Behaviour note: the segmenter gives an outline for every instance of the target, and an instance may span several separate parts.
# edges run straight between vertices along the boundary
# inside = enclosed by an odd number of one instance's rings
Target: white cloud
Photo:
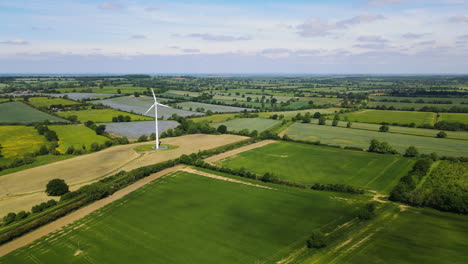
[[[29,43],[28,41],[21,39],[16,39],[12,40],[0,41],[0,44],[11,45],[19,46],[24,45],[28,45]]]
[[[450,18],[449,17],[449,21],[453,23],[468,23],[468,15],[456,15],[458,16],[454,16]]]
[[[374,7],[386,5],[391,4],[395,4],[408,2],[408,0],[372,0],[364,3],[363,5],[367,6],[371,6]]]
[[[429,35],[427,34],[421,34],[411,33],[407,33],[401,36],[406,39],[419,39],[425,36],[425,35]]]
[[[132,39],[147,39],[147,36],[146,36],[142,34],[135,34],[129,37]]]
[[[390,41],[386,39],[385,39],[381,36],[373,35],[369,35],[367,36],[361,36],[357,38],[357,41],[362,42],[369,42],[382,43],[386,43]]]
[[[253,38],[246,36],[237,37],[233,36],[223,35],[203,34],[195,33],[193,34],[189,34],[185,36],[188,37],[199,38],[201,39],[211,41],[237,41],[250,40]]]
[[[115,2],[106,2],[99,5],[98,8],[104,10],[117,10],[125,8],[120,4]]]

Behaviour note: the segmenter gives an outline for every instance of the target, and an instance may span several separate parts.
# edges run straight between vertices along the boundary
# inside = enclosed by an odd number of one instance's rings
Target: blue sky
[[[194,1],[153,1],[123,0],[117,1],[1,0],[0,8],[0,73],[214,73],[425,73],[468,73],[468,0],[349,0],[313,1],[296,0],[282,1],[276,0],[262,1],[248,0],[226,1],[216,0]]]

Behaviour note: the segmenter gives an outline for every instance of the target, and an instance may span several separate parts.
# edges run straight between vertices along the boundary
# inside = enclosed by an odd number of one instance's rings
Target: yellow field
[[[38,134],[36,130],[32,127],[24,126],[0,126],[0,143],[3,147],[2,152],[4,158],[12,158],[17,157],[29,152],[33,152],[38,150],[40,146],[46,143],[46,141],[44,137]]]

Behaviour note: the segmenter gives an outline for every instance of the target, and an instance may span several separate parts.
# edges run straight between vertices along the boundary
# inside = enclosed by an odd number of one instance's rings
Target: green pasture
[[[440,104],[420,103],[411,103],[391,102],[381,102],[373,101],[368,103],[368,106],[372,107],[381,106],[391,107],[392,106],[396,109],[404,110],[408,110],[413,109],[417,111],[426,106],[427,107],[436,107],[440,109],[449,109],[454,106],[463,106],[465,105],[453,104]]]
[[[0,104],[0,123],[23,123],[42,122],[48,120],[53,122],[55,121],[66,122],[66,120],[60,118],[40,111],[20,102],[9,102]]]
[[[48,108],[52,105],[62,105],[64,106],[80,104],[78,102],[61,98],[57,98],[39,97],[31,97],[33,98],[29,98],[29,104],[30,104],[38,108]]]
[[[92,143],[103,144],[110,139],[103,136],[96,135],[95,131],[83,125],[55,125],[53,126],[49,126],[50,129],[56,131],[57,135],[59,139],[59,145],[58,149],[61,153],[65,153],[68,147],[72,146],[75,148],[82,148],[84,145],[88,151]]]
[[[215,123],[211,124],[212,126],[216,128],[221,125],[225,125],[227,127],[228,131],[238,131],[242,130],[247,129],[250,131],[256,130],[259,132],[261,132],[270,128],[277,124],[279,124],[281,121],[271,119],[257,118],[241,118],[239,119],[234,119],[232,120],[219,123]]]
[[[3,156],[4,157],[0,157],[0,164],[10,161],[16,157],[22,157],[23,154],[27,153],[31,153],[37,151],[43,145],[47,142],[44,137],[38,134],[37,130],[32,127],[28,126],[0,126],[0,143],[2,147],[1,151]]]
[[[442,121],[457,122],[468,124],[468,113],[440,113],[440,117],[439,117],[438,121]]]
[[[97,123],[101,123],[112,122],[112,118],[121,115],[126,116],[130,116],[132,121],[143,121],[154,120],[154,118],[149,117],[125,112],[113,109],[88,109],[90,110],[69,111],[57,112],[57,114],[65,118],[66,118],[75,114],[80,122],[93,121]]]
[[[277,175],[280,179],[309,184],[319,183],[322,184],[334,184],[338,183],[347,184],[356,187],[374,190],[387,193],[398,183],[399,179],[407,173],[412,167],[414,160],[397,156],[387,155],[381,155],[358,151],[345,150],[333,148],[288,142],[278,142],[238,154],[237,155],[219,162],[224,166],[232,168],[243,168],[261,175],[268,172]]]
[[[437,114],[430,112],[399,111],[377,110],[360,110],[362,111],[348,113],[340,115],[343,117],[347,117],[349,121],[363,122],[368,123],[377,123],[379,124],[384,122],[389,123],[407,124],[414,123],[418,125],[428,124],[433,125]]]
[[[428,154],[435,152],[440,155],[453,156],[457,157],[462,156],[468,156],[468,141],[455,139],[444,138],[444,139],[433,137],[411,135],[385,132],[381,132],[357,129],[300,123],[294,123],[287,132],[287,135],[294,139],[313,142],[318,141],[322,143],[342,146],[359,147],[364,149],[368,149],[371,140],[376,139],[382,141],[388,142],[393,148],[402,153],[410,146],[414,146],[422,153]]]
[[[184,172],[179,172],[159,179],[133,192],[121,199],[57,231],[5,256],[0,258],[0,263],[129,263],[174,263],[275,263],[293,251],[304,246],[306,240],[314,230],[321,229],[333,230],[338,225],[348,220],[361,202],[355,199],[347,200],[351,195],[313,191],[272,185],[273,189],[268,189],[215,179]]]

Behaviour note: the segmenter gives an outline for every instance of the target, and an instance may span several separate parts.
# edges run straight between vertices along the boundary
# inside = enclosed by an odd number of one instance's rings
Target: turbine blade
[[[157,103],[158,106],[161,106],[171,108],[171,107],[163,104]]]
[[[144,114],[146,114],[156,105],[154,104],[152,105],[151,106]]]
[[[151,88],[152,94],[155,102],[155,104],[157,100],[156,99],[156,98],[153,88]]]

